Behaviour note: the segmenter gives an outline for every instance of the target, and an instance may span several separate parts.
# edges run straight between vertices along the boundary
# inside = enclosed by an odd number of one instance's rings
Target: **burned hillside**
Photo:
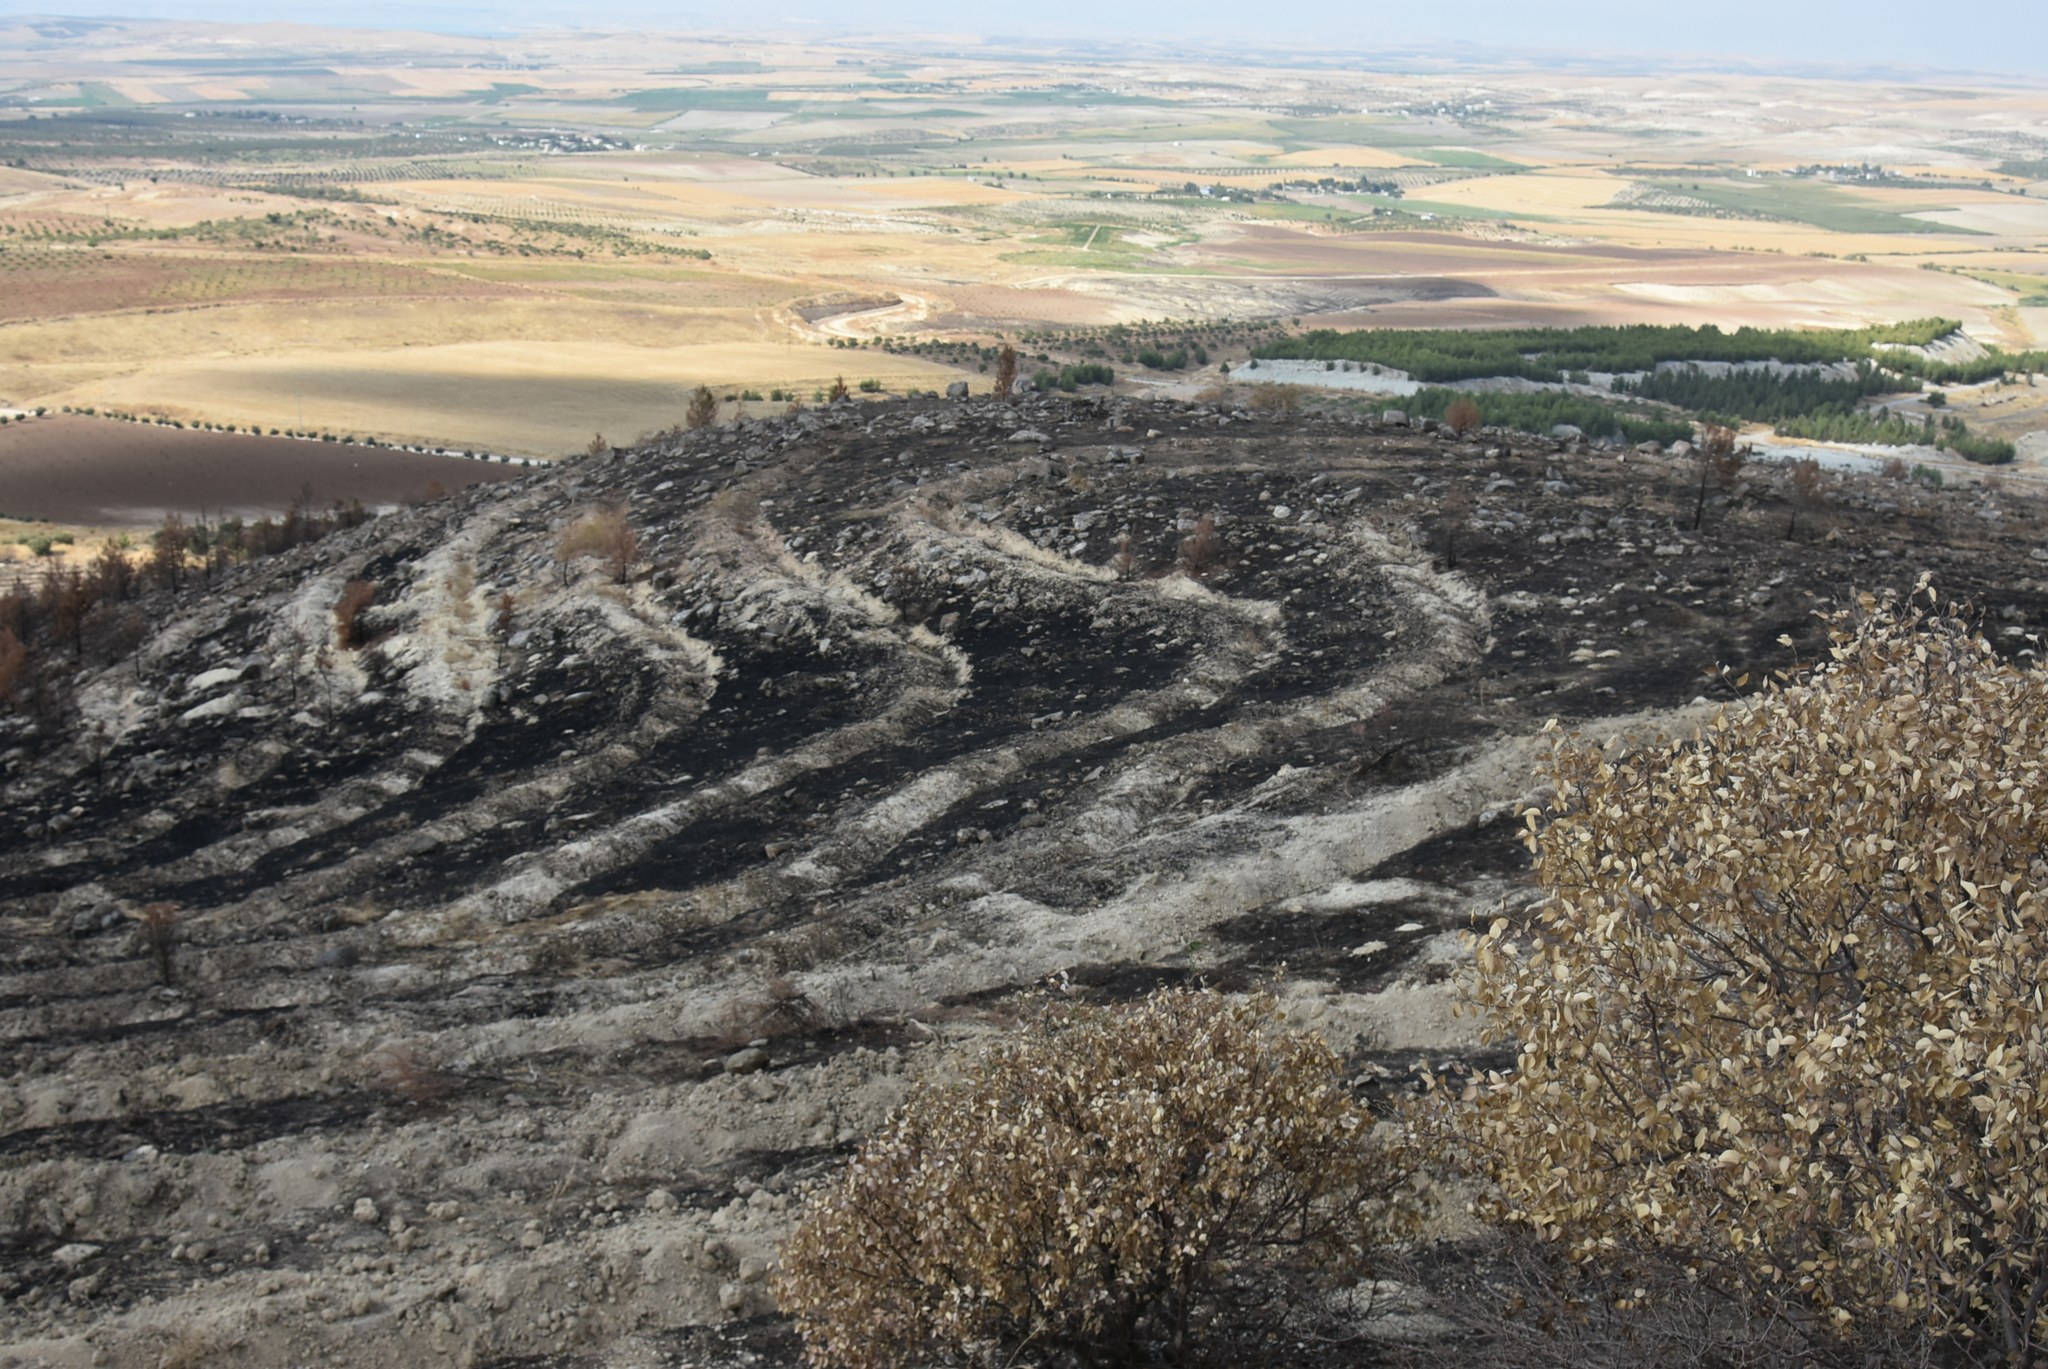
[[[413,1352],[506,1362],[702,1363],[726,1328],[780,1354],[765,1273],[799,1187],[844,1156],[948,1049],[1004,1027],[1033,993],[1124,998],[1161,983],[1276,984],[1289,1013],[1346,1051],[1363,1089],[1402,1088],[1416,1059],[1472,1052],[1474,1025],[1448,1011],[1460,930],[1525,894],[1513,819],[1550,718],[1596,733],[1680,726],[1820,649],[1816,606],[1931,575],[2017,653],[2048,620],[2048,552],[2034,494],[1751,464],[1707,486],[1694,455],[1235,408],[1037,399],[847,405],[654,439],[378,518],[150,603],[152,628],[131,657],[80,678],[62,716],[7,718],[0,862],[0,1328],[34,1360],[384,1363]]]

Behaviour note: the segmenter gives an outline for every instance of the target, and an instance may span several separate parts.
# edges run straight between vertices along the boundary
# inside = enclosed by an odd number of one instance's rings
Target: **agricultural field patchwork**
[[[2048,235],[2048,210],[2012,132],[2042,112],[2037,91],[1999,90],[2007,129],[1958,91],[1913,88],[1866,121],[1872,155],[1857,155],[1854,83],[1788,76],[1616,76],[1591,86],[1537,70],[1454,77],[1135,58],[1112,66],[1055,54],[986,54],[656,37],[630,47],[578,33],[514,63],[499,39],[307,37],[305,50],[226,60],[205,30],[133,21],[53,39],[22,29],[22,55],[0,65],[0,405],[170,407],[200,419],[288,426],[307,411],[396,440],[467,440],[541,457],[580,449],[593,416],[622,402],[630,425],[649,430],[699,384],[805,396],[842,375],[894,392],[989,382],[980,351],[1047,330],[1198,320],[1291,326],[1566,326],[1623,323],[1846,327],[1950,316],[1984,346],[2039,347],[2044,269],[2026,269]],[[453,363],[438,349],[497,340],[568,348],[585,374],[536,381],[531,363],[479,349]],[[974,367],[899,365],[903,349],[929,343],[976,348]],[[818,323],[806,302],[872,293],[900,305]],[[540,383],[546,412],[506,423],[496,396]],[[428,433],[421,406],[435,396],[482,431]],[[1191,377],[1137,369],[1118,384],[1192,388]],[[233,326],[162,325],[183,312]],[[277,313],[300,306],[317,331]]]

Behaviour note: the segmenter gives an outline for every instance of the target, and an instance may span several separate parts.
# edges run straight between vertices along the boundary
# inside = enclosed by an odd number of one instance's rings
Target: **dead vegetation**
[[[359,579],[352,579],[346,582],[332,609],[335,625],[335,645],[345,651],[359,650],[369,644],[370,636],[363,614],[376,600],[379,588],[376,583]]]
[[[565,527],[557,542],[555,556],[566,580],[570,568],[578,560],[588,558],[599,561],[610,579],[620,585],[629,584],[640,561],[640,549],[638,536],[622,507],[613,506],[594,510],[579,517]]]
[[[701,430],[716,423],[718,415],[718,399],[708,386],[699,385],[694,391],[686,412],[685,427],[690,430]]]
[[[158,984],[167,987],[173,984],[175,973],[175,955],[180,919],[178,905],[168,902],[156,902],[145,905],[137,918],[142,942],[154,966]]]
[[[1971,625],[1937,611],[1869,597],[1830,616],[1830,658],[1717,719],[1697,739],[1612,758],[1591,745],[1561,744],[1546,770],[1552,798],[1531,813],[1528,840],[1546,898],[1529,924],[1501,917],[1477,943],[1475,991],[1490,1037],[1515,1049],[1514,1067],[1477,1082],[1447,1122],[1493,1187],[1489,1210],[1627,1283],[1634,1251],[1647,1251],[1741,1315],[1742,1326],[1833,1362],[1909,1354],[1989,1364],[2029,1364],[2048,1340],[2048,1253],[2037,1221],[2048,1120],[2034,1103],[2033,1062],[2048,1052],[2033,973],[2048,950],[2033,904],[2047,871],[2048,828],[2036,806],[2011,802],[2044,782],[2035,733],[2048,710],[2048,671],[2001,661]],[[1530,1316],[1566,1315],[1538,1303]]]
[[[813,1364],[852,1369],[958,1357],[988,1346],[1010,1363],[1181,1364],[1270,1350],[1324,1289],[1348,1288],[1370,1273],[1381,1249],[1414,1230],[1419,1214],[1410,1158],[1375,1134],[1372,1119],[1344,1090],[1338,1059],[1319,1038],[1280,1030],[1269,1003],[1242,1004],[1205,992],[1165,991],[1121,1009],[1057,1009],[979,1055],[958,1084],[923,1089],[808,1208],[784,1250],[778,1298],[801,1327]]]
[[[1200,578],[1217,568],[1221,557],[1221,541],[1214,513],[1202,513],[1180,545],[1180,570],[1191,578]]]
[[[718,1010],[718,1042],[728,1050],[755,1042],[808,1033],[825,1026],[825,1016],[810,996],[785,974],[767,977],[757,990],[732,997]]]
[[[408,1043],[391,1043],[370,1054],[367,1061],[370,1077],[375,1086],[419,1109],[440,1103],[451,1095],[459,1082],[456,1077],[434,1064],[422,1049]]]
[[[1300,411],[1303,399],[1303,387],[1291,385],[1263,383],[1249,387],[1246,402],[1251,411],[1265,418],[1271,419],[1288,417]]]

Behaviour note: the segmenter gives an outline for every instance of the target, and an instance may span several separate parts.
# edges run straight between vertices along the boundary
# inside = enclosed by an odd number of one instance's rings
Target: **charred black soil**
[[[395,513],[145,607],[152,629],[136,655],[78,677],[61,712],[5,718],[0,861],[0,1337],[40,1362],[390,1363],[416,1354],[498,1366],[791,1362],[764,1276],[803,1187],[852,1151],[917,1077],[1010,1023],[1045,992],[1114,1001],[1169,982],[1274,988],[1291,1018],[1325,1031],[1374,1093],[1409,1087],[1422,1059],[1489,1059],[1449,1007],[1462,930],[1527,896],[1517,822],[1550,719],[1600,735],[1689,727],[1820,648],[1815,610],[1855,592],[1935,583],[1978,602],[1993,640],[2022,652],[2048,619],[2040,502],[2015,491],[1834,477],[1788,539],[1790,482],[1759,464],[1692,529],[1693,460],[1487,432],[1464,438],[1333,415],[1272,420],[1229,408],[1031,400],[835,407],[574,462]],[[616,507],[639,541],[630,567],[558,556],[566,528]],[[350,579],[376,582],[367,649],[340,647],[332,607]],[[172,903],[167,976],[138,919]]]

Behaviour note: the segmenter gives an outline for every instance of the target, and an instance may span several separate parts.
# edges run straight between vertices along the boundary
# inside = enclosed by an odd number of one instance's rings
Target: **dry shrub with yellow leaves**
[[[1252,386],[1249,392],[1247,403],[1252,412],[1268,418],[1279,418],[1293,415],[1299,411],[1305,387],[1290,385],[1265,383]]]
[[[2048,962],[2048,671],[2009,663],[1955,616],[1870,598],[1831,619],[1831,657],[1720,717],[1694,740],[1619,756],[1567,741],[1549,763],[1556,796],[1526,820],[1537,875],[1549,895],[1527,927],[1500,920],[1477,942],[1474,992],[1496,1038],[1518,1044],[1515,1067],[1474,1087],[1457,1126],[1497,1188],[1501,1212],[1595,1261],[1645,1249],[1669,1253],[1816,1345],[1932,1343],[1941,1358],[2023,1364],[2048,1349],[2048,1026],[2041,981]]]
[[[621,584],[628,583],[640,558],[639,542],[623,508],[609,507],[589,512],[566,526],[557,540],[556,557],[566,576],[568,568],[577,559],[588,557],[600,560],[613,580]]]
[[[812,1364],[844,1369],[925,1363],[1185,1363],[1223,1348],[1251,1349],[1328,1291],[1356,1286],[1383,1244],[1414,1229],[1413,1169],[1344,1088],[1337,1058],[1319,1038],[1280,1030],[1270,1001],[1241,1002],[1208,991],[1166,990],[1124,1008],[1059,1010],[986,1050],[955,1084],[920,1089],[833,1185],[814,1198],[785,1248],[777,1296],[801,1329]]]

